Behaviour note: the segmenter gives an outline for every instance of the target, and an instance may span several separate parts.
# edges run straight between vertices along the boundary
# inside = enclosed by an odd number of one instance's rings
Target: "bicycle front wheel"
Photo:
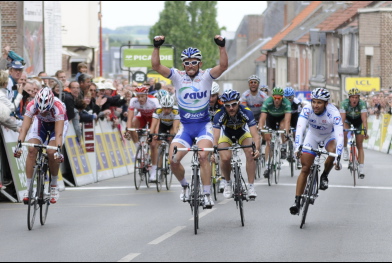
[[[143,173],[144,178],[145,176],[145,181],[147,188],[150,188],[149,182],[150,178],[150,174],[151,162],[150,147],[147,145],[143,146],[146,147],[145,152],[144,158],[145,162],[145,167]]]
[[[356,177],[358,176],[357,172],[358,170],[357,155],[356,151],[356,147],[352,145],[351,147],[350,156],[350,167],[351,173],[353,177],[354,188],[356,185]]]
[[[28,190],[28,199],[29,197],[28,205],[28,213],[27,217],[28,229],[31,231],[34,225],[36,213],[39,208],[38,197],[38,189],[37,189],[39,184],[38,180],[39,176],[39,169],[37,165],[34,169],[34,171],[30,186]]]
[[[134,168],[134,179],[135,189],[138,190],[140,189],[140,186],[143,179],[143,169],[144,163],[142,166],[142,148],[140,145],[137,150],[135,159]]]
[[[261,173],[262,165],[261,156],[259,157],[256,159],[255,158],[256,166],[256,179],[260,179],[261,177]]]
[[[169,160],[169,157],[167,153],[165,155],[166,170],[165,177],[166,189],[169,190],[171,186],[173,173],[172,172]]]
[[[45,164],[42,171],[42,175],[40,177],[41,192],[40,196],[41,200],[40,207],[40,221],[41,225],[44,225],[46,221],[49,208],[50,204],[50,193],[51,177],[47,171],[48,168],[46,164]],[[46,180],[45,180],[47,177],[48,181],[46,185]]]
[[[270,169],[269,172],[268,178],[268,182],[269,186],[271,186],[273,182],[274,170],[276,169],[275,164],[274,144],[275,143],[271,143],[270,148],[269,159],[268,164],[268,168],[266,169]]]
[[[300,228],[302,229],[304,224],[305,224],[307,214],[310,202],[310,200],[313,195],[313,187],[318,184],[315,184],[315,179],[316,181],[318,177],[318,173],[317,169],[314,169],[311,174],[305,189],[303,197],[303,210],[301,223]]]
[[[274,170],[275,178],[275,184],[277,184],[279,183],[281,167],[281,154],[280,147],[275,147],[275,172]]]
[[[295,161],[294,150],[293,141],[290,140],[289,143],[289,149],[290,165],[291,177],[295,176],[294,175],[294,167]]]
[[[217,188],[216,171],[216,163],[214,162],[212,162],[211,167],[212,171],[211,184],[212,187],[211,188],[212,193],[214,197],[214,200],[217,201]]]
[[[244,226],[245,222],[244,208],[243,203],[244,198],[247,198],[244,196],[244,192],[242,186],[241,175],[240,168],[237,166],[236,165],[234,173],[235,172],[234,177],[235,175],[235,194],[234,194],[237,205],[240,211],[240,215],[241,221],[242,226]]]
[[[156,172],[156,184],[157,190],[159,193],[162,189],[162,184],[164,183],[165,179],[166,166],[165,153],[163,149],[163,148],[160,147],[158,156],[158,160]]]
[[[192,191],[193,197],[193,203],[194,223],[194,232],[196,236],[199,228],[199,218],[200,192],[200,179],[198,175],[198,170],[199,169],[195,168],[193,170],[193,193]]]

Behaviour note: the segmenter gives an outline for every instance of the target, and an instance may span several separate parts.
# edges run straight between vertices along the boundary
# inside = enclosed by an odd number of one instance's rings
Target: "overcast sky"
[[[103,27],[113,29],[123,26],[152,26],[159,20],[159,13],[164,9],[164,1],[102,1]],[[256,14],[262,14],[267,5],[267,1],[218,1],[217,8],[218,12],[217,19],[219,27],[226,26],[227,31],[236,31],[240,23],[245,15]]]

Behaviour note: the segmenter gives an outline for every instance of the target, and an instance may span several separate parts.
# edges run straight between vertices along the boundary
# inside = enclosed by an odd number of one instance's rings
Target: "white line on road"
[[[228,202],[232,201],[232,199],[231,199],[226,199],[222,201],[217,204],[222,205],[229,203]]]
[[[199,219],[203,217],[216,210],[215,208],[211,208],[213,209],[209,209],[205,210],[199,214]],[[194,219],[193,216],[190,220],[191,221],[195,220]]]
[[[142,253],[131,253],[120,260],[117,262],[130,262]]]
[[[154,240],[147,244],[153,245],[156,245],[160,243],[174,235],[186,227],[184,226],[179,226],[177,227],[165,234],[158,238]]]

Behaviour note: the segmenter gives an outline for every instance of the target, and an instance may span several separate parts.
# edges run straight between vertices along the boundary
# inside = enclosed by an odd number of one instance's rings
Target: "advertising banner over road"
[[[123,58],[123,66],[127,68],[138,67],[146,67],[151,68],[151,56],[154,48],[148,48],[146,49],[123,49],[122,60]],[[174,63],[174,50],[171,48],[161,48],[159,54],[160,52],[160,58],[161,64],[169,68],[173,67]]]

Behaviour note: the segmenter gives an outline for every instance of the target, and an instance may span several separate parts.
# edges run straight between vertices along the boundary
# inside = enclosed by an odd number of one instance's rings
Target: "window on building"
[[[358,67],[358,35],[354,33],[351,33],[343,35],[343,54],[342,67]]]
[[[326,46],[324,45],[318,45],[313,47],[313,54],[312,58],[313,58],[312,68],[313,76],[316,77],[324,77],[325,79],[326,61],[326,57],[325,50]]]

